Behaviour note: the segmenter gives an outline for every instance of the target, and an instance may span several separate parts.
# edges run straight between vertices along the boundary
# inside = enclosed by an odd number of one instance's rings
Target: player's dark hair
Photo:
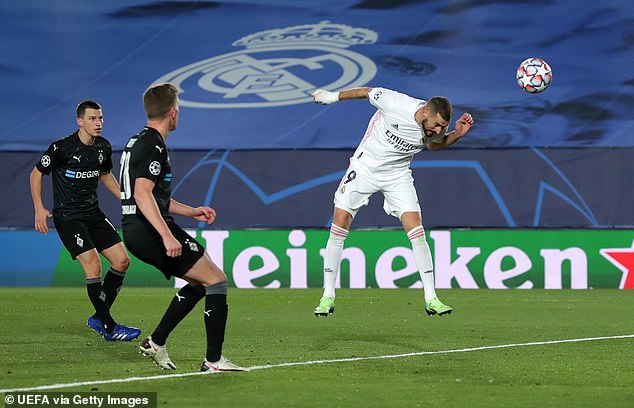
[[[427,106],[432,114],[438,113],[444,120],[449,121],[451,120],[452,108],[450,103],[447,98],[440,96],[435,96],[427,101]]]
[[[85,113],[86,109],[91,109],[100,110],[102,109],[100,105],[96,102],[90,100],[86,100],[78,104],[77,108],[76,109],[77,118],[83,118],[83,117]]]
[[[145,111],[147,115],[148,119],[152,119],[163,118],[169,112],[172,107],[175,107],[178,99],[178,88],[174,85],[170,83],[164,83],[162,84],[155,85],[146,90],[143,96],[143,102]]]

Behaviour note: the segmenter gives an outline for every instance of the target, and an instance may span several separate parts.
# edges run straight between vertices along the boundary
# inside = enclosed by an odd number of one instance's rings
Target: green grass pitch
[[[634,407],[634,292],[614,290],[441,290],[441,299],[455,308],[453,315],[428,317],[423,311],[421,290],[339,289],[335,315],[319,319],[311,313],[321,294],[321,289],[229,290],[230,311],[224,353],[237,364],[258,369],[245,373],[225,373],[142,380],[137,377],[197,372],[205,351],[201,304],[177,328],[168,341],[169,354],[179,369],[174,372],[162,371],[138,353],[138,342],[105,342],[84,324],[92,309],[83,288],[0,288],[0,390],[9,390],[59,384],[94,383],[56,388],[50,392],[157,392],[158,407],[598,407]],[[163,288],[123,288],[112,312],[117,321],[142,328],[144,336],[150,334],[176,290]],[[99,383],[117,378],[127,382]],[[553,341],[609,337],[580,341]]]

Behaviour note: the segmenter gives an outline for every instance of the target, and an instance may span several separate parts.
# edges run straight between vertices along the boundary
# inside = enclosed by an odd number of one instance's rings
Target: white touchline
[[[453,353],[461,353],[486,350],[545,345],[618,339],[634,338],[634,334],[622,335],[572,339],[540,341],[538,342],[516,343],[456,349],[434,351],[412,352],[410,353],[376,356],[343,358],[339,359],[319,360],[273,364],[247,367],[249,371],[268,369],[282,367],[300,366],[346,362],[351,362],[384,359],[389,359]],[[83,386],[155,380],[202,375],[208,375],[216,372],[190,372],[184,373],[135,377],[67,383],[54,384],[30,387],[7,389],[0,389],[0,393],[38,391],[40,391]]]

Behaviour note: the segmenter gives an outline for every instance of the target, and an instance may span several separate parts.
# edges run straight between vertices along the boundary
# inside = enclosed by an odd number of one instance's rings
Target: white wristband
[[[321,89],[317,89],[313,94],[313,98],[316,103],[323,104],[325,105],[334,103],[339,101],[339,92],[332,92]]]

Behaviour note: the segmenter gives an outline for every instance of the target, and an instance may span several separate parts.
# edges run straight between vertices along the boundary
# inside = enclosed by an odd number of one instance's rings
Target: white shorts
[[[347,211],[354,217],[360,208],[367,205],[372,194],[381,191],[384,197],[384,209],[387,214],[396,217],[400,220],[401,215],[406,212],[420,212],[421,210],[410,169],[394,173],[383,173],[378,177],[370,172],[363,163],[352,160],[334,196],[335,207]]]

